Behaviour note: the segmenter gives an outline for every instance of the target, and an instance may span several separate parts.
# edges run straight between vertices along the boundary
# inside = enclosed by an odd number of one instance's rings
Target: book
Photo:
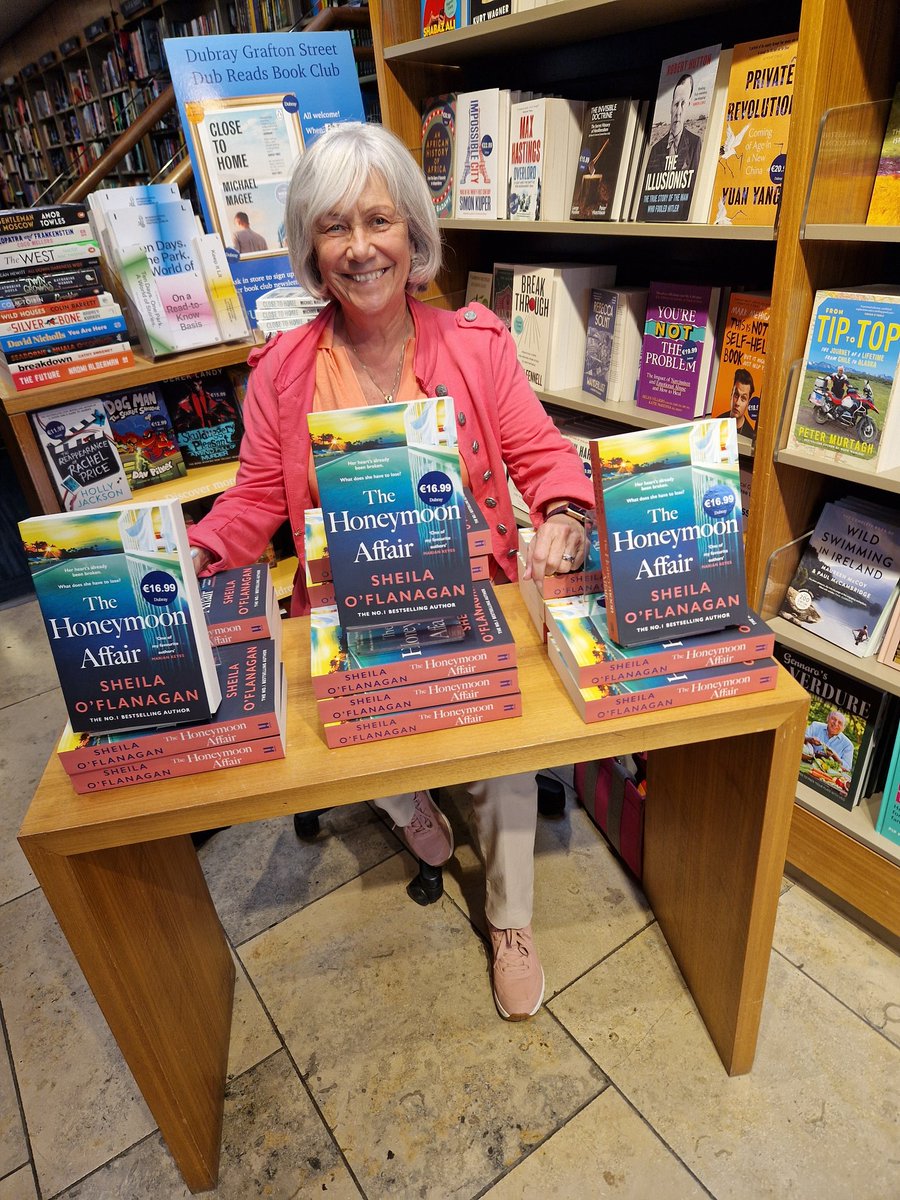
[[[474,302],[478,302],[490,309],[492,305],[492,298],[493,276],[490,272],[469,271],[467,275],[467,283],[465,299],[465,307]]]
[[[458,609],[465,608],[470,586],[461,477],[452,398],[446,397],[377,406],[309,413],[307,419],[338,609],[344,630],[370,630],[442,617],[453,619]]]
[[[637,406],[683,420],[693,419],[706,413],[708,385],[715,354],[715,330],[720,292],[718,288],[706,285],[655,282],[650,285],[640,356],[640,363],[635,399]]]
[[[106,410],[111,431],[130,485],[133,490],[183,477],[187,472],[162,395],[156,386],[150,385],[144,388],[134,388],[119,392],[106,393],[99,398]]]
[[[498,219],[506,216],[506,172],[508,161],[510,94],[506,89],[491,88],[478,91],[457,93],[454,175],[456,195],[454,217],[466,219]]]
[[[501,322],[511,331],[512,319],[514,264],[495,263],[492,270],[491,309]]]
[[[72,728],[79,733],[120,732],[154,725],[205,720],[217,709],[221,696],[180,506],[175,499],[27,518],[18,524]]]
[[[445,218],[454,216],[454,169],[456,122],[456,93],[447,93],[427,100],[422,105],[422,169],[438,218]]]
[[[23,209],[0,212],[0,237],[5,238],[58,229],[63,229],[80,226],[86,221],[86,210],[81,203],[50,206],[39,206]]]
[[[561,679],[575,707],[586,723],[670,709],[709,700],[730,698],[774,689],[777,683],[778,667],[774,660],[769,658],[758,661],[690,671],[588,687],[579,687],[568,668],[552,633],[548,631],[547,642],[549,658]]]
[[[33,348],[6,353],[3,357],[4,370],[10,377],[42,369],[98,358],[110,353],[130,352],[131,348],[126,333],[96,335],[41,349]]]
[[[120,312],[110,293],[107,292],[60,304],[33,305],[0,311],[0,334],[23,332],[110,317]]]
[[[857,657],[868,657],[876,654],[900,580],[900,521],[892,511],[871,505],[861,508],[851,501],[826,502],[781,604],[780,615]]]
[[[465,636],[456,642],[428,643],[420,627],[399,625],[403,644],[387,639],[364,646],[358,641],[351,647],[342,632],[336,608],[313,609],[310,618],[312,691],[320,699],[376,689],[390,689],[430,679],[462,678],[487,672],[510,668],[516,665],[516,648],[510,629],[488,582],[472,584],[469,606],[458,616]]]
[[[704,144],[713,136],[708,129],[722,45],[712,45],[668,58],[662,61],[648,149],[640,178],[637,219],[643,221],[685,222],[693,218],[692,208]]]
[[[46,464],[49,476],[65,512],[111,504],[131,497],[131,490],[110,428],[106,411],[100,399],[92,398],[60,406],[40,410],[30,414],[31,423]]]
[[[317,700],[317,708],[322,722],[366,720],[389,714],[405,714],[431,707],[475,703],[483,698],[514,695],[519,692],[518,673],[514,668],[469,675],[458,679],[433,679],[391,688],[380,688]]]
[[[210,370],[191,376],[162,381],[159,385],[166,404],[178,443],[188,468],[238,460],[243,429],[242,416],[231,378],[226,370]]]
[[[67,344],[95,337],[126,332],[125,322],[121,314],[116,316],[69,323],[63,325],[17,333],[0,334],[0,351],[5,357],[10,353],[23,350],[34,350],[35,357],[56,347],[64,348]]]
[[[81,267],[72,264],[56,269],[47,269],[25,275],[20,271],[11,273],[10,277],[0,277],[0,303],[5,302],[17,307],[20,300],[27,303],[29,297],[49,295],[57,299],[84,289],[96,289],[89,295],[105,290],[105,285],[100,269],[94,260],[93,265]],[[35,300],[37,304],[43,301]]]
[[[608,627],[613,640],[623,646],[638,646],[679,636],[700,634],[742,623],[748,612],[744,563],[737,442],[734,422],[729,419],[707,419],[693,423],[627,432],[590,443]]]
[[[421,37],[429,37],[448,32],[465,26],[468,22],[468,0],[421,0],[420,17]]]
[[[626,196],[632,152],[639,118],[639,103],[631,97],[585,103],[569,213],[571,220],[620,220]]]
[[[534,579],[526,581],[523,576],[527,560],[527,550],[536,533],[533,528],[519,527],[517,561],[519,581],[536,590],[542,600],[589,595],[595,596],[602,592],[602,574],[598,533],[595,524],[591,523],[586,527],[586,554],[579,570],[556,574],[547,574],[539,581]]]
[[[885,292],[854,290],[816,292],[790,425],[789,446],[820,460],[866,466],[876,472],[900,466],[900,404],[896,399],[900,346],[900,297]],[[833,378],[842,368],[849,385],[843,401],[826,408],[823,402],[829,393],[834,396]]]
[[[332,748],[366,744],[373,741],[517,717],[522,715],[522,700],[520,692],[509,695],[486,696],[472,702],[439,704],[413,711],[365,719],[351,720],[323,724],[325,743]]]
[[[900,845],[900,735],[895,734],[892,754],[875,827],[877,832],[893,843]]]
[[[711,417],[729,416],[736,420],[738,436],[755,437],[758,417],[770,313],[771,297],[763,294],[751,294],[733,291],[730,295],[718,349],[718,365],[710,409]]]
[[[51,311],[64,311],[56,305],[67,304],[71,308],[79,308],[80,304],[70,302],[85,300],[105,294],[105,287],[99,282],[67,288],[54,287],[49,290],[40,288],[23,292],[22,288],[31,288],[32,279],[20,280],[13,284],[11,289],[4,290],[0,285],[0,311],[5,314],[29,310],[29,316],[36,309],[47,308]],[[86,274],[99,281],[100,271],[91,271]],[[40,315],[39,311],[33,315]]]
[[[463,488],[464,518],[469,556],[489,555],[491,551],[491,533],[490,528],[481,511],[473,494],[469,488]]]
[[[810,701],[799,773],[799,781],[846,809],[852,809],[860,798],[881,716],[885,711],[885,694],[875,687],[778,643],[774,655],[810,695]]]
[[[199,580],[201,602],[211,643],[215,646],[269,639],[280,640],[281,618],[269,568],[266,563],[256,563],[222,571]]]
[[[592,289],[588,312],[582,390],[604,403],[633,403],[641,359],[641,347],[648,300],[648,290],[639,288],[618,288],[614,289]]]
[[[510,15],[513,10],[512,0],[468,0],[468,24],[474,25],[483,23],[499,17]]]
[[[0,377],[17,391],[28,391],[75,379],[104,374],[134,365],[134,354],[130,346],[124,346],[74,362],[43,366],[12,373],[4,362],[0,359]]]
[[[15,251],[45,248],[73,243],[90,242],[94,237],[93,231],[87,219],[87,212],[83,209],[85,217],[84,222],[76,225],[64,226],[52,226],[11,234],[0,235],[0,252],[5,253]]]
[[[222,341],[226,342],[244,339],[250,335],[250,328],[243,302],[235,286],[228,263],[225,249],[218,234],[199,234],[193,239],[192,246],[198,268],[203,280],[213,315]]]
[[[780,205],[793,100],[798,34],[786,34],[736,44],[733,49],[724,116],[712,135],[718,139],[716,161],[708,219],[710,224],[744,226],[774,226]]]
[[[875,225],[900,225],[900,84],[895,90],[888,118],[865,223]]]
[[[546,621],[561,656],[579,687],[590,687],[743,663],[771,657],[774,651],[774,633],[755,613],[749,612],[742,623],[723,630],[628,648],[620,646],[610,637],[602,598],[594,595],[547,600]]]
[[[52,245],[5,251],[0,245],[0,276],[13,277],[17,274],[30,271],[43,272],[59,268],[72,270],[77,269],[68,265],[74,262],[85,263],[99,258],[100,252],[99,242],[93,239],[80,242],[62,242]]]
[[[900,597],[894,600],[877,655],[877,661],[882,664],[900,670]]]
[[[507,216],[514,221],[560,221],[568,218],[570,205],[570,181],[578,157],[583,106],[578,102],[552,97],[539,97],[520,101],[511,105],[507,181]]]

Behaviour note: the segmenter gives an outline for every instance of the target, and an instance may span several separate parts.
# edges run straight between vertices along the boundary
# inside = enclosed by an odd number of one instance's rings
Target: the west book
[[[591,442],[592,465],[609,633],[622,646],[639,646],[677,636],[699,634],[742,623],[748,611],[744,562],[736,424],[730,419],[708,419],[686,424],[622,433]]]
[[[175,499],[26,518],[19,526],[71,724],[77,733],[106,733],[208,719],[220,703],[220,691],[180,505]]]
[[[635,400],[637,406],[683,420],[692,419],[706,412],[708,387],[715,356],[714,337],[721,289],[709,285],[655,282],[650,285],[645,319]]]
[[[771,299],[769,295],[734,292],[730,294],[718,350],[718,365],[710,409],[711,416],[731,416],[737,421],[737,434],[753,438],[756,432],[769,323]]]

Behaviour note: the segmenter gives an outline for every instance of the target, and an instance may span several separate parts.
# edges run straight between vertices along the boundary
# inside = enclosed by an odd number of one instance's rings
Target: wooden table
[[[528,619],[516,587],[498,589],[518,647],[524,714],[521,718],[336,750],[324,747],[309,682],[308,622],[299,618],[284,625],[284,656],[289,672],[287,759],[132,787],[92,797],[75,795],[55,754],[46,768],[18,838],[189,1188],[198,1191],[216,1186],[234,978],[229,949],[189,836],[194,831],[366,800],[427,785],[440,786],[639,750],[652,750],[645,825],[644,890],[727,1071],[735,1075],[750,1070],[755,1050],[807,709],[807,694],[782,670],[775,691],[587,725],[573,709]]]

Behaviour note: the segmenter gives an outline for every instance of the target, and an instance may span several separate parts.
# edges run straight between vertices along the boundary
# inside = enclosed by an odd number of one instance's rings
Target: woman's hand
[[[576,519],[563,514],[557,514],[546,519],[536,531],[528,546],[525,574],[525,578],[540,580],[547,574],[560,574],[579,570],[583,563],[586,549],[586,539],[584,525]]]
[[[194,546],[191,550],[191,556],[196,575],[199,576],[212,561],[212,557],[205,548]]]

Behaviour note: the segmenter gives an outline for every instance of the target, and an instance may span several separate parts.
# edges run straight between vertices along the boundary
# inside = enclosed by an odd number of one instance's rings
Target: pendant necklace
[[[406,350],[407,340],[404,340],[401,346],[398,364],[392,387],[389,393],[385,392],[361,357],[345,329],[344,333],[348,346],[353,352],[357,360],[377,390],[383,398],[384,403],[392,404],[399,385]]]

